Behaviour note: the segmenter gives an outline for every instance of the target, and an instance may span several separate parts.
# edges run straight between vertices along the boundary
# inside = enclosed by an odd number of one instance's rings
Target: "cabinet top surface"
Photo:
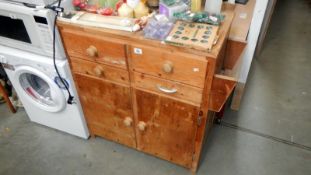
[[[220,52],[222,47],[225,42],[230,30],[230,27],[234,17],[234,10],[229,8],[224,10],[222,14],[225,15],[225,19],[220,26],[219,31],[219,38],[216,45],[215,44],[210,52],[206,51],[202,51],[190,48],[184,47],[175,46],[166,44],[160,41],[144,38],[142,31],[134,32],[129,32],[117,30],[95,27],[85,26],[63,21],[60,18],[57,22],[58,27],[62,30],[66,29],[80,31],[84,33],[94,34],[98,36],[107,37],[114,39],[121,40],[125,40],[129,44],[141,45],[155,47],[163,49],[167,51],[176,52],[180,52],[199,55],[199,56],[203,56],[213,58],[217,58]]]

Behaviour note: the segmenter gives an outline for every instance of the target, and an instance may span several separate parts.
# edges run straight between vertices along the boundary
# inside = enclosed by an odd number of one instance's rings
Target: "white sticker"
[[[134,48],[134,53],[140,55],[143,53],[142,50],[143,49],[138,48]]]
[[[193,68],[193,72],[199,72],[199,68]]]
[[[246,19],[247,17],[247,13],[240,13],[239,17],[242,19]]]

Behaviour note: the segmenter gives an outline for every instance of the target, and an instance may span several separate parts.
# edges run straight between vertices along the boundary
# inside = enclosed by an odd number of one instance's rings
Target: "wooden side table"
[[[1,79],[0,82],[0,95],[2,95],[4,99],[12,113],[16,113],[16,110],[10,100],[8,94],[6,90],[3,86],[1,82]]]

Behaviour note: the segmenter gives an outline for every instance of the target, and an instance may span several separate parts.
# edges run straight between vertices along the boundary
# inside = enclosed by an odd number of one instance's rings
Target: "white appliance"
[[[58,0],[7,0],[5,1],[17,2],[30,4],[37,5],[48,5],[53,3]]]
[[[0,61],[3,65],[10,80],[22,102],[27,113],[31,121],[62,131],[87,139],[89,134],[85,121],[80,103],[75,89],[67,60],[57,60],[56,64],[62,77],[63,77],[71,92],[75,97],[76,103],[71,105],[66,103],[68,96],[53,67],[53,61],[46,57],[4,46],[0,46]]]
[[[0,0],[0,45],[4,45],[10,47],[16,48],[27,51],[36,53],[42,55],[52,57],[53,53],[53,44],[52,40],[53,36],[53,31],[55,14],[52,10],[46,9],[41,8],[41,9],[32,8],[24,6],[22,3],[16,3],[9,1],[4,0]],[[56,31],[56,59],[66,59],[64,51],[60,37],[58,31]],[[64,0],[61,5],[67,10],[73,10],[71,0]]]

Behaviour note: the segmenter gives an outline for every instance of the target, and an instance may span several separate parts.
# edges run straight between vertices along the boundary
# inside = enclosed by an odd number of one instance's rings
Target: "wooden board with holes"
[[[201,50],[211,51],[217,36],[219,27],[217,26],[207,24],[197,23],[192,23],[181,21],[177,21],[174,26],[174,27],[170,33],[165,40],[167,43],[180,46],[184,46]]]

